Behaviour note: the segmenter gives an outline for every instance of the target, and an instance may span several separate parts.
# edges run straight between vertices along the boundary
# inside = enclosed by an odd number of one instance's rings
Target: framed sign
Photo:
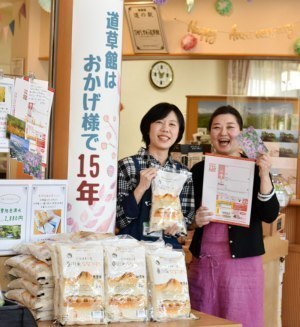
[[[11,61],[11,65],[10,74],[14,76],[23,76],[24,72],[24,58],[12,58]]]
[[[158,6],[152,2],[132,2],[124,4],[127,20],[133,46],[135,53],[168,53],[165,36],[164,37],[163,26],[161,20]]]

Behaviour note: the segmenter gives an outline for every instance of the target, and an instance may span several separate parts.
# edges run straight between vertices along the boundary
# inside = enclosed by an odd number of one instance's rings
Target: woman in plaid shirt
[[[116,224],[120,234],[128,234],[139,240],[147,240],[154,241],[161,237],[175,248],[181,247],[178,241],[178,227],[175,225],[161,232],[148,233],[151,202],[151,181],[156,175],[158,166],[179,170],[188,170],[187,167],[171,158],[170,153],[174,145],[181,141],[184,130],[184,118],[177,106],[167,103],[159,103],[151,108],[142,119],[140,128],[146,147],[139,150],[137,154],[118,161],[118,182],[117,213]],[[185,221],[188,227],[192,223],[194,212],[194,197],[192,179],[188,178],[183,187],[180,197],[182,210]]]

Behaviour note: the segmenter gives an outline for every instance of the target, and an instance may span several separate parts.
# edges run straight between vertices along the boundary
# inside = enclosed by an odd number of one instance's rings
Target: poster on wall
[[[7,115],[11,113],[12,109],[14,86],[14,79],[1,77],[3,78],[0,78],[0,152],[4,152],[5,153],[9,152],[9,142],[7,138],[6,137]]]
[[[14,254],[13,248],[22,242],[37,241],[50,238],[57,234],[64,233],[66,229],[67,195],[68,184],[66,180],[0,180],[0,255]]]
[[[73,0],[73,36],[72,40],[70,114],[68,166],[69,193],[68,200],[68,221],[67,228],[68,232],[80,230],[99,232],[114,232],[116,211],[117,152],[118,148],[118,134],[120,99],[120,82],[122,49],[123,1],[117,0],[103,1],[93,0],[87,1]]]

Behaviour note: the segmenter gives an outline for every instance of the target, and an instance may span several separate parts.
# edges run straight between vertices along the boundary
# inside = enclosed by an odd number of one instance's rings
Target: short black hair
[[[222,106],[216,109],[211,116],[209,121],[208,128],[209,132],[211,129],[212,123],[215,117],[219,115],[225,114],[229,114],[234,115],[239,126],[241,131],[243,130],[243,120],[241,115],[238,110],[233,107],[229,105],[224,105],[226,106]]]
[[[171,112],[173,111],[178,119],[179,125],[179,131],[178,136],[176,140],[172,146],[170,150],[174,147],[173,146],[181,141],[185,128],[185,123],[183,115],[179,108],[176,105],[165,102],[163,102],[155,105],[151,108],[149,110],[143,117],[140,124],[140,130],[142,134],[143,141],[145,142],[147,149],[151,141],[150,140],[149,133],[151,124],[156,121],[165,118]]]

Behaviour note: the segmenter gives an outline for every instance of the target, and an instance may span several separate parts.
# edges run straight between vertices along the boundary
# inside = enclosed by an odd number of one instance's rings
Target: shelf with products
[[[187,96],[186,143],[198,141],[202,139],[208,133],[207,128],[209,119],[213,111],[217,108],[224,105],[230,105],[238,109],[243,118],[245,128],[253,126],[267,147],[269,151],[272,161],[272,173],[277,174],[281,174],[293,190],[294,198],[300,198],[300,183],[297,178],[299,151],[299,102],[298,98],[262,97],[232,96]]]

